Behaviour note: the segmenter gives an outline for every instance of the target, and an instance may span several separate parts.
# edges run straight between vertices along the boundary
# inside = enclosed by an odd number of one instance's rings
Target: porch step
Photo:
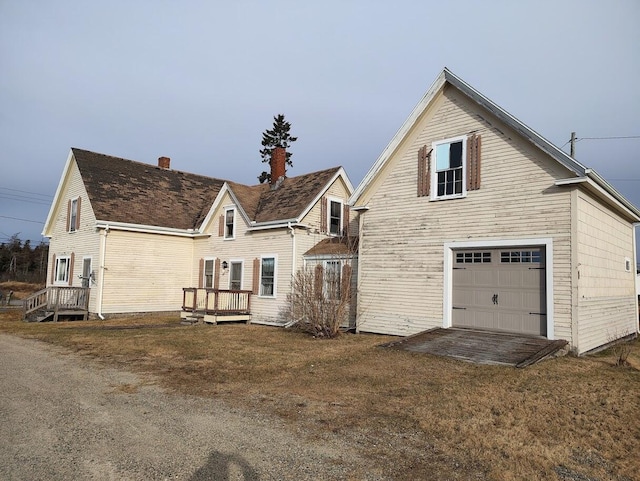
[[[41,311],[33,314],[36,314],[34,315],[32,314],[26,317],[25,320],[27,322],[43,322],[51,320],[53,318],[54,312],[52,311]]]

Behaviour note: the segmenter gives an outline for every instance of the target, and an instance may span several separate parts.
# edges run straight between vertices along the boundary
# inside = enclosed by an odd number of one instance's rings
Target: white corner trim
[[[554,291],[553,276],[553,238],[539,238],[501,239],[478,239],[471,241],[453,241],[444,243],[443,312],[443,328],[452,328],[452,301],[453,289],[452,284],[453,250],[457,249],[510,247],[527,246],[545,246],[545,279],[546,283],[547,339],[555,340],[554,325],[554,308],[553,295]]]

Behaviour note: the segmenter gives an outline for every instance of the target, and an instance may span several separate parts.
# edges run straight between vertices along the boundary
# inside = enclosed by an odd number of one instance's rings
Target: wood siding
[[[577,343],[579,352],[584,352],[600,346],[620,337],[636,332],[638,327],[638,317],[637,299],[635,291],[635,266],[633,262],[633,226],[614,213],[600,202],[584,192],[578,192],[577,214],[578,218],[577,235],[577,300],[578,338]],[[626,271],[625,260],[630,260],[631,269]]]
[[[142,312],[179,311],[182,304],[183,287],[189,286],[191,278],[193,240],[189,238],[173,236],[112,230],[108,233],[106,244],[104,283],[102,312],[106,314]]]
[[[295,242],[289,228],[285,227],[280,228],[251,231],[241,215],[236,215],[235,240],[226,240],[216,235],[217,223],[212,223],[207,233],[211,237],[196,239],[194,245],[194,254],[191,263],[192,274],[189,283],[184,286],[198,286],[199,258],[216,257],[221,261],[243,260],[243,277],[242,284],[244,289],[251,289],[254,284],[253,260],[262,256],[273,255],[277,256],[276,267],[276,298],[255,296],[251,298],[252,322],[278,322],[281,318],[280,312],[287,306],[287,296],[290,292],[292,275],[303,266],[303,254],[328,235],[320,233],[320,202],[317,203],[301,221],[311,229],[295,228]],[[350,194],[342,180],[339,179],[329,187],[327,195],[347,201]],[[227,194],[222,198],[217,210],[213,215],[214,220],[223,213],[225,208],[234,205],[231,197]],[[229,282],[229,269],[220,273],[220,288],[225,289]],[[350,214],[350,225],[352,229],[355,221],[355,233],[357,233],[357,216]]]
[[[454,89],[446,88],[418,120],[359,202],[370,208],[363,215],[359,254],[360,270],[358,301],[358,330],[397,335],[409,335],[428,328],[441,327],[443,323],[443,296],[444,242],[536,238],[553,238],[554,277],[555,337],[569,339],[571,335],[570,221],[571,205],[570,191],[554,186],[554,180],[570,175],[568,171],[523,140],[503,124]],[[473,133],[482,135],[482,184],[480,189],[468,192],[464,198],[439,201],[417,196],[418,166],[416,160],[420,148],[433,142]]]
[[[96,273],[95,283],[91,283],[90,288],[89,312],[96,312],[96,308],[99,267],[99,241],[100,235],[96,232],[95,225],[96,219],[79,171],[74,160],[70,165],[68,175],[64,180],[58,205],[54,207],[51,235],[49,246],[49,254],[47,278],[48,286],[53,284],[51,282],[55,268],[55,258],[66,255],[74,257],[73,268],[70,274],[71,283],[66,285],[77,287],[82,287],[82,280],[78,277],[82,275],[83,257],[92,257],[92,270]],[[80,198],[79,226],[75,232],[67,232],[67,223],[69,200],[78,197]]]

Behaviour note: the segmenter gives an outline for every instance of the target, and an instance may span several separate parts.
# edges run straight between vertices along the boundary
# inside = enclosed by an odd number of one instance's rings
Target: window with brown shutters
[[[431,153],[427,155],[427,160],[424,164],[426,169],[430,169],[431,199],[436,200],[465,197],[468,191],[478,190],[480,185],[481,155],[480,157],[481,145],[480,135],[475,134],[468,136],[463,136],[444,140],[433,143]],[[424,188],[419,187],[419,192],[425,192]],[[419,174],[425,175],[425,171],[419,170]],[[419,154],[419,158],[425,155]],[[423,165],[421,161],[419,165]]]

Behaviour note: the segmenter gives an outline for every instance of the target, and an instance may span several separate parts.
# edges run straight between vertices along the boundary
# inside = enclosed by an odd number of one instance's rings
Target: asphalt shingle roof
[[[201,224],[226,180],[169,169],[163,169],[157,166],[80,149],[74,147],[72,151],[82,177],[97,220],[184,229],[197,229]],[[338,167],[286,179],[273,191],[267,183],[252,186],[226,181],[250,220],[260,223],[297,218],[327,184],[338,171]]]

